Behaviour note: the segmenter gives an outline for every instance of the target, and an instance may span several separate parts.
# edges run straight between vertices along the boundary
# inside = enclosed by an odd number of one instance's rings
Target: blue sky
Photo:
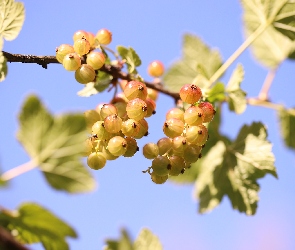
[[[233,210],[227,198],[213,212],[203,215],[197,214],[197,203],[192,197],[193,185],[179,186],[169,183],[162,185],[156,185],[140,171],[149,167],[150,161],[143,158],[140,153],[131,159],[125,158],[108,162],[106,167],[99,171],[92,171],[98,183],[98,189],[92,193],[80,195],[71,195],[51,189],[37,169],[13,179],[7,189],[1,189],[0,204],[10,209],[15,209],[22,201],[38,202],[72,225],[79,234],[78,240],[69,240],[71,249],[101,249],[105,238],[118,238],[120,228],[126,227],[134,238],[142,227],[148,227],[159,237],[165,249],[170,250],[184,249],[189,250],[240,250],[253,249],[287,250],[295,249],[294,235],[295,227],[294,203],[295,153],[283,146],[279,131],[278,120],[274,111],[263,108],[248,107],[245,113],[238,116],[225,110],[221,131],[234,138],[242,125],[254,121],[263,121],[269,129],[269,139],[273,144],[273,151],[276,156],[276,164],[279,180],[269,176],[259,181],[261,188],[257,215],[250,217]],[[113,41],[110,46],[113,50],[117,45],[131,46],[138,52],[143,62],[139,68],[140,74],[147,80],[153,80],[145,73],[149,62],[156,59],[161,60],[167,68],[181,55],[182,34],[191,33],[198,35],[209,45],[219,49],[225,61],[243,41],[242,20],[242,11],[238,0],[218,1],[108,1],[65,1],[54,2],[49,1],[24,1],[26,12],[26,19],[22,30],[16,40],[4,43],[4,50],[13,53],[41,55],[54,55],[56,47],[63,43],[72,43],[72,36],[75,31],[82,29],[96,33],[101,28],[107,28],[113,32]],[[47,71],[38,65],[11,63],[7,79],[0,84],[0,115],[1,119],[0,132],[0,166],[4,172],[29,160],[28,155],[14,137],[18,127],[17,116],[24,98],[31,93],[37,94],[51,111],[56,114],[68,111],[82,111],[93,108],[99,103],[109,101],[112,94],[97,95],[89,98],[78,97],[75,93],[83,87],[74,80],[73,72],[66,72],[61,65],[49,65]],[[289,107],[295,106],[294,100],[294,62],[286,61],[281,66],[274,80],[270,95],[273,101],[285,104]],[[227,79],[238,61],[245,67],[245,80],[241,87],[251,96],[257,96],[268,70],[256,62],[248,49],[229,70],[223,79]],[[140,147],[149,142],[155,142],[163,136],[161,125],[164,121],[166,111],[173,106],[173,101],[160,94],[156,116],[149,119],[150,127],[150,135],[139,142]],[[43,249],[37,245],[33,249]]]

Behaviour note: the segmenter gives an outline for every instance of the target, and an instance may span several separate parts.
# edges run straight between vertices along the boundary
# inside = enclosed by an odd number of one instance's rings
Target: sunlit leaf
[[[133,246],[132,240],[128,234],[128,232],[124,229],[121,230],[121,235],[119,240],[112,240],[110,239],[106,240],[106,244],[107,244],[104,248],[104,250],[135,250]]]
[[[0,211],[0,224],[9,230],[16,238],[20,242],[24,244],[42,243],[45,249],[50,250],[58,250],[62,249],[65,250],[70,249],[66,241],[66,237],[71,237],[76,238],[77,236],[76,232],[70,226],[46,209],[37,204],[31,203],[24,203],[15,211],[10,211],[4,210]]]
[[[137,250],[162,250],[163,248],[157,236],[152,233],[149,229],[143,228],[140,232],[134,243],[134,249]]]
[[[136,67],[140,66],[141,64],[141,60],[135,50],[131,47],[127,48],[123,46],[117,46],[117,50],[119,54],[122,58],[126,60],[126,63],[128,67],[128,72],[131,74],[136,74],[137,72]]]
[[[213,103],[216,102],[220,101],[224,101],[226,96],[225,95],[225,88],[223,83],[219,82],[217,82],[207,94],[207,97],[208,101]]]
[[[238,64],[238,65],[232,74],[230,79],[226,88],[226,92],[228,93],[229,101],[228,99],[229,108],[231,111],[235,111],[238,115],[244,112],[247,106],[246,93],[240,87],[240,85],[244,78],[244,72],[243,68],[241,64]]]
[[[220,54],[217,50],[209,48],[201,39],[196,36],[189,34],[185,34],[183,40],[182,58],[178,61],[173,64],[166,72],[163,78],[163,82],[168,89],[172,91],[179,91],[181,87],[185,84],[192,83],[198,74],[202,73],[204,77],[211,77],[222,64],[222,60]]]
[[[84,150],[84,143],[87,135],[85,118],[83,114],[67,114],[55,117],[49,113],[36,96],[29,96],[25,102],[19,116],[20,126],[17,137],[31,157],[33,162],[38,166],[45,176],[51,186],[59,190],[63,190],[71,193],[84,192],[93,190],[95,186],[95,182],[92,176],[83,165],[80,160]]]
[[[295,109],[282,109],[278,111],[278,114],[280,122],[281,133],[285,143],[288,147],[295,149]]]
[[[266,139],[267,135],[265,127],[260,123],[253,123],[249,126],[243,126],[236,140],[231,144],[227,144],[222,141],[217,142],[209,151],[204,158],[202,163],[196,183],[195,195],[200,201],[199,211],[202,213],[210,211],[219,204],[224,196],[228,196],[234,209],[236,209],[249,215],[255,214],[257,208],[259,185],[257,182],[258,179],[264,177],[268,172],[277,178],[276,170],[274,166],[274,156],[272,152],[272,146]]]
[[[21,29],[24,22],[25,16],[25,11],[23,3],[19,2],[15,2],[14,0],[2,0],[0,3],[0,35],[2,35],[6,40],[10,41],[16,38],[18,35]]]

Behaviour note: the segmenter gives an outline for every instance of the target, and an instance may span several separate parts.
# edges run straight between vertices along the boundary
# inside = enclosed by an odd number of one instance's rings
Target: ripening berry
[[[158,184],[162,184],[166,182],[168,178],[168,175],[163,176],[159,176],[157,175],[153,172],[152,174],[151,172],[151,178],[154,183]]]
[[[93,144],[92,143],[91,138],[87,138],[84,143],[84,147],[85,147],[84,149],[83,156],[89,156],[87,155],[91,154],[93,148]]]
[[[157,100],[158,96],[158,91],[155,90],[151,88],[147,88],[147,98],[149,98],[155,101]]]
[[[203,125],[198,125],[200,126],[189,126],[186,130],[186,137],[187,141],[191,143],[196,145],[201,146],[205,144],[208,138],[208,132],[207,128]]]
[[[178,136],[174,138],[173,137],[172,144],[173,153],[176,155],[182,156],[186,147],[187,147],[187,143],[188,144],[185,137],[181,136]]]
[[[92,134],[93,134],[98,138],[96,139],[103,140],[109,140],[113,135],[106,130],[104,126],[104,122],[102,121],[97,121],[92,127]]]
[[[104,126],[106,130],[110,133],[117,133],[121,130],[122,126],[122,119],[116,114],[112,115],[110,115],[105,118],[104,121]]]
[[[120,156],[115,156],[110,153],[108,149],[105,148],[107,147],[103,147],[101,153],[102,151],[102,153],[107,160],[114,160],[118,158]]]
[[[92,66],[94,70],[97,70],[101,68],[104,64],[106,60],[106,59],[103,53],[96,51],[91,51],[87,56],[86,61],[88,65]]]
[[[145,100],[147,96],[147,88],[145,84],[141,82],[137,81],[130,81],[125,85],[124,89],[124,93],[125,97],[129,100],[132,100],[136,98],[141,98],[139,99]]]
[[[123,137],[119,136],[114,136],[109,140],[107,148],[112,155],[116,156],[120,156],[125,154],[127,150],[127,142]]]
[[[202,96],[202,92],[200,88],[197,85],[193,84],[185,84],[180,90],[179,94],[182,101],[191,104],[193,104],[199,101]]]
[[[185,166],[185,162],[183,158],[179,156],[175,155],[169,157],[170,163],[169,175],[173,176],[177,176],[182,173],[184,172]]]
[[[69,71],[76,71],[81,65],[81,60],[79,55],[75,53],[71,53],[69,54],[68,54],[64,57],[63,62],[64,63],[62,63],[65,69]]]
[[[147,113],[146,117],[149,117],[155,114],[156,114],[156,105],[155,101],[149,98],[148,97],[145,101],[145,102],[147,106]]]
[[[148,74],[153,77],[159,77],[163,75],[164,71],[164,66],[162,62],[157,60],[156,60],[152,62],[148,65]]]
[[[127,143],[127,149],[124,155],[123,153],[124,158],[125,157],[130,157],[134,156],[137,151],[139,151],[139,148],[138,148],[136,140],[130,137],[126,137],[125,139]]]
[[[157,145],[158,144],[151,143],[147,143],[149,144],[145,144],[145,146],[143,148],[143,154],[145,158],[149,159],[153,159],[159,155],[159,149]]]
[[[147,136],[148,134],[148,129],[149,127],[147,121],[144,119],[142,119],[138,121],[139,130],[137,134],[133,136],[136,139],[140,139],[144,136]]]
[[[89,52],[90,48],[90,43],[85,39],[87,38],[83,37],[82,38],[75,41],[73,46],[76,53],[82,56],[83,55],[87,54]]]
[[[119,116],[124,119],[127,115],[126,109],[127,105],[127,103],[126,102],[117,102],[113,104],[117,109],[118,113],[118,117]]]
[[[93,124],[98,121],[100,120],[100,116],[98,112],[95,110],[86,110],[84,113],[86,121],[87,130],[91,133]]]
[[[95,34],[94,34],[91,32],[87,32],[88,38],[89,39],[85,38],[89,41],[90,47],[93,47],[91,48],[95,47]]]
[[[136,136],[139,132],[140,130],[140,126],[138,122],[133,119],[129,119],[127,120],[122,123],[122,127],[121,129],[122,133],[126,136],[132,137]]]
[[[157,143],[157,145],[159,149],[159,155],[163,155],[167,153],[172,147],[172,140],[169,138],[165,137],[160,139],[159,139]]]
[[[169,110],[166,114],[166,120],[169,120],[171,118],[175,118],[180,120],[184,122],[184,111],[178,108],[173,108]]]
[[[189,144],[185,149],[183,155],[184,160],[189,163],[193,163],[197,161],[199,158],[200,153],[201,153],[202,148],[203,147],[192,144]]]
[[[88,32],[87,32],[83,30],[78,30],[78,31],[74,33],[73,38],[74,43],[75,41],[82,38],[83,37],[87,39],[88,40],[89,40],[89,36]]]
[[[153,173],[157,174],[155,175],[163,176],[168,175],[169,171],[169,167],[170,163],[169,159],[165,156],[160,156],[160,155],[153,159],[152,164]]]
[[[184,116],[185,123],[187,123],[189,125],[198,126],[196,125],[201,125],[204,121],[204,114],[202,109],[196,106],[191,106],[185,111]]]
[[[204,122],[210,122],[213,118],[216,112],[212,104],[208,102],[203,102],[199,104],[198,107],[202,109],[204,114]]]
[[[175,118],[171,118],[167,120],[166,120],[163,127],[163,131],[166,136],[172,138],[179,136],[183,133],[184,125],[183,121],[180,120]]]
[[[102,29],[98,31],[95,38],[97,39],[99,44],[106,45],[110,44],[112,40],[112,34],[109,30],[105,29]]]
[[[129,101],[127,104],[126,110],[128,117],[137,121],[138,121],[146,117],[147,113],[147,106],[145,102],[141,99],[137,98],[134,99]]]
[[[75,77],[76,81],[82,84],[86,84],[90,82],[94,81],[96,74],[94,70],[90,65],[86,64],[82,64],[75,72]]]
[[[101,152],[94,152],[89,155],[87,159],[87,165],[91,168],[95,170],[101,169],[105,166],[106,162],[106,159]]]
[[[66,55],[70,53],[74,53],[75,52],[73,47],[71,45],[67,44],[61,44],[60,46],[56,48],[56,60],[57,58],[58,62],[63,63],[63,60]]]
[[[117,108],[112,104],[103,104],[100,110],[100,113],[101,119],[105,119],[107,116],[111,115],[118,114]]]

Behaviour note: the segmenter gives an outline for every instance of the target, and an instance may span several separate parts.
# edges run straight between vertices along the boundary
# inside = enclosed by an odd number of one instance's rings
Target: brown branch
[[[55,63],[59,63],[57,60],[55,56],[39,56],[31,55],[13,54],[3,51],[2,52],[3,54],[6,58],[8,62],[34,63],[37,64],[41,65],[43,68],[47,69],[48,64]],[[113,78],[117,79],[128,80],[128,81],[132,80],[132,76],[129,74],[122,71],[121,72],[121,68],[115,67],[111,65],[104,65],[100,70],[113,76]],[[180,99],[179,94],[175,92],[172,92],[163,88],[164,87],[160,84],[156,84],[148,82],[144,82],[148,88],[150,88],[158,91],[173,98],[176,102]]]
[[[0,249],[7,250],[29,250],[28,248],[24,246],[14,239],[14,238],[7,230],[0,226]]]

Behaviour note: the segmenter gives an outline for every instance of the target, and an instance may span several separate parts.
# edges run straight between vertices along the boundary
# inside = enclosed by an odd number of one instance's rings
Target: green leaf
[[[104,250],[135,250],[133,246],[132,239],[131,241],[129,234],[128,236],[128,232],[124,229],[122,229],[121,232],[121,236],[119,240],[109,240],[111,239],[106,240],[106,244],[107,244],[104,248]]]
[[[290,148],[295,149],[295,109],[288,109],[282,108],[282,109],[278,111],[278,115],[280,122],[281,134],[283,138],[286,145]]]
[[[207,97],[208,101],[212,103],[220,101],[224,101],[226,97],[225,94],[225,88],[223,83],[219,82],[212,87],[207,94]]]
[[[29,96],[25,102],[19,116],[20,128],[17,135],[18,139],[32,158],[32,161],[38,166],[45,176],[50,185],[55,189],[62,190],[72,193],[84,192],[93,190],[95,186],[95,181],[91,175],[81,162],[80,159],[83,153],[85,140],[87,136],[86,127],[86,121],[83,114],[66,114],[62,116],[54,117],[48,112],[36,96]]]
[[[244,11],[244,20],[246,35],[249,36],[255,31],[259,28],[263,28],[263,33],[252,43],[252,47],[254,55],[261,63],[267,67],[271,68],[275,68],[283,61],[291,56],[295,49],[295,43],[274,28],[273,23],[278,15],[280,11],[286,4],[287,0],[266,1],[246,0],[241,0]]]
[[[186,34],[183,39],[182,58],[178,61],[173,64],[166,72],[163,78],[163,80],[168,89],[172,91],[179,91],[181,87],[185,84],[192,83],[199,73],[206,77],[210,78],[217,70],[222,64],[222,60],[220,54],[217,50],[209,48],[201,39],[196,36],[190,34]]]
[[[240,114],[244,112],[247,106],[246,93],[240,87],[241,82],[244,80],[244,72],[243,68],[241,64],[238,64],[231,77],[226,88],[226,93],[227,91],[229,99],[228,101],[230,110],[235,112],[238,114]]]
[[[283,34],[293,40],[295,40],[295,5],[294,1],[287,1],[285,5],[283,7],[278,13],[273,24],[276,29]]]
[[[6,40],[10,41],[15,39],[18,35],[21,29],[24,22],[25,16],[25,11],[23,3],[19,2],[15,2],[14,0],[2,0],[0,4],[0,11],[1,15],[0,18],[0,33]]]
[[[217,142],[209,151],[203,160],[196,183],[195,196],[200,200],[199,211],[202,213],[210,211],[217,206],[226,194],[232,203],[233,208],[250,215],[255,214],[257,208],[259,185],[257,182],[258,179],[264,177],[268,172],[277,178],[276,170],[274,166],[274,154],[271,152],[272,144],[266,140],[267,135],[265,127],[262,123],[253,123],[250,126],[244,125],[236,139],[232,144],[227,144],[222,141]]]
[[[0,82],[4,81],[7,75],[8,68],[7,67],[7,60],[4,56],[2,52],[0,52]]]
[[[77,238],[76,232],[67,224],[49,211],[37,204],[31,203],[25,203],[20,206],[18,210],[12,211],[2,210],[0,213],[0,224],[6,227],[9,231],[13,233],[17,240],[24,244],[42,243],[45,249],[51,250],[70,249],[66,241],[66,237],[70,237]]]
[[[102,92],[109,87],[110,83],[113,78],[112,76],[104,72],[100,71],[99,71],[94,82],[87,83],[83,89],[77,92],[78,95],[82,97],[88,97],[96,94]]]
[[[144,229],[141,230],[137,238],[134,243],[134,249],[137,250],[162,250],[163,248],[157,236],[152,233],[149,229],[144,228]]]
[[[141,65],[141,60],[135,50],[131,47],[127,48],[123,46],[117,46],[117,50],[119,54],[122,58],[126,60],[126,63],[128,67],[128,72],[131,74],[137,74],[136,66],[137,67]]]

